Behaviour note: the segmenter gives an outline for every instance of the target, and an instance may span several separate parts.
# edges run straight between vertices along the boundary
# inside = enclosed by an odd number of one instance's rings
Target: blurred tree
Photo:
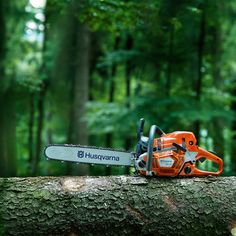
[[[53,6],[58,8],[61,20],[57,21],[54,16],[50,22],[51,32],[54,36],[51,40],[51,45],[54,44],[54,49],[50,48],[47,50],[51,52],[53,64],[51,71],[52,77],[49,88],[52,93],[53,102],[56,107],[58,115],[62,115],[60,121],[61,122],[66,122],[63,128],[64,132],[66,128],[68,129],[67,134],[68,135],[66,139],[64,138],[63,143],[65,142],[77,144],[88,144],[88,132],[86,122],[83,118],[85,111],[85,106],[89,96],[90,55],[90,33],[89,28],[86,23],[81,23],[80,17],[80,4],[84,4],[82,0],[81,2],[72,2],[65,4],[61,4],[57,2],[57,4]],[[87,167],[80,167],[79,173],[83,175],[87,172]],[[68,165],[67,173],[71,172],[72,166]]]
[[[205,17],[206,13],[206,7],[204,3],[200,3],[199,9],[200,11],[200,18],[199,31],[199,35],[197,47],[197,78],[195,86],[196,97],[197,105],[199,108],[202,98],[202,89],[203,75],[204,63],[203,65],[204,55],[204,50],[206,33],[205,31],[206,25],[206,21]],[[198,118],[195,122],[195,135],[198,141],[199,140],[200,142],[200,126],[201,124],[199,119]]]
[[[210,11],[211,18],[209,19],[208,17],[209,31],[211,32],[209,32],[212,37],[211,47],[212,51],[212,58],[211,62],[212,66],[212,72],[213,82],[215,86],[216,92],[222,95],[223,95],[225,89],[223,81],[224,81],[221,75],[222,56],[222,30],[223,26],[219,23],[223,21],[225,25],[225,22],[221,12],[222,11],[221,4],[217,1],[211,1],[211,7],[210,5],[211,13]],[[223,158],[224,156],[224,149],[225,145],[224,134],[224,129],[226,125],[223,118],[221,117],[216,117],[212,119],[213,127],[214,149],[219,156]]]
[[[111,103],[115,102],[114,98],[115,96],[116,87],[115,84],[115,80],[117,69],[117,65],[116,63],[112,63],[111,71],[110,75],[111,75],[108,92],[108,102]],[[113,136],[111,132],[110,132],[106,134],[106,147],[112,147],[113,143]],[[121,40],[120,36],[116,36],[115,38],[114,47],[114,51],[117,51]]]
[[[48,39],[49,30],[48,27],[48,19],[50,16],[50,10],[52,6],[50,5],[50,1],[47,1],[46,5],[44,9],[44,39],[42,47],[42,57],[43,59],[41,64],[39,68],[38,68],[40,76],[41,76],[41,81],[37,95],[37,126],[35,144],[36,142],[35,149],[35,154],[30,160],[31,168],[31,172],[34,176],[38,174],[39,172],[38,168],[40,159],[42,152],[42,140],[43,126],[45,118],[45,99],[49,84],[50,79],[50,75],[49,71],[47,67],[47,57],[44,55],[47,53]],[[32,132],[30,125],[29,127],[29,132]]]
[[[16,176],[16,135],[15,131],[16,125],[15,103],[14,78],[9,78],[6,73],[6,67],[7,47],[7,43],[8,29],[7,27],[8,17],[12,17],[9,13],[10,3],[5,1],[0,1],[0,110],[1,108],[0,123],[0,159],[1,165],[0,172],[0,176]]]

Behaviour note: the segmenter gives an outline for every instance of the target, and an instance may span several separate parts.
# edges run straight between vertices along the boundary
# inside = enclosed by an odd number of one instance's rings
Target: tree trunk
[[[69,122],[68,137],[69,143],[85,145],[89,144],[88,143],[88,130],[86,122],[84,118],[86,111],[86,104],[89,99],[89,88],[90,66],[90,37],[91,37],[89,29],[87,25],[82,23],[78,19],[78,15],[79,2],[73,2],[73,4],[67,9],[69,14],[69,21],[70,25],[68,25],[69,40],[72,44],[67,44],[68,38],[67,36],[64,40],[67,45],[68,51],[72,54],[67,54],[68,58],[71,62],[70,67],[69,74],[71,86],[71,90],[69,95],[70,99],[71,107],[69,113]],[[74,169],[72,165],[67,165],[67,172],[73,173],[77,173],[79,167],[79,173],[82,175],[88,174],[89,170],[88,165],[81,165]]]
[[[197,72],[197,78],[195,90],[196,92],[196,99],[198,106],[200,105],[202,92],[202,81],[203,75],[202,71],[203,63],[203,54],[205,39],[205,10],[204,5],[200,7],[201,12],[200,27],[198,43],[198,50],[197,59],[198,63]],[[200,143],[200,120],[197,120],[195,123],[195,132],[194,132],[197,139]]]
[[[132,63],[130,59],[128,59],[126,63],[125,72],[125,77],[126,93],[125,93],[127,101],[126,103],[126,107],[129,108],[130,108],[131,103],[130,105],[131,87],[131,77]],[[129,34],[127,35],[126,44],[126,50],[128,51],[132,49],[133,47],[133,39],[131,35]],[[130,150],[130,149],[132,146],[132,138],[128,135],[125,139],[125,150]]]
[[[222,30],[220,26],[220,19],[217,18],[217,19],[213,28],[212,29],[213,42],[212,51],[212,74],[214,83],[216,88],[219,95],[223,93],[224,84],[221,75],[221,67],[222,63],[221,59],[222,51],[221,32]],[[224,129],[225,125],[224,118],[218,117],[217,117],[213,119],[213,125],[212,130],[213,128],[213,134],[214,150],[219,156],[223,158],[224,156],[224,146],[225,142],[224,135]],[[216,3],[216,12],[221,10],[221,5]]]
[[[35,109],[34,102],[35,96],[34,92],[30,92],[29,97],[29,113],[28,130],[28,153],[29,164],[30,169],[29,172],[31,172],[31,164],[33,160],[34,156],[34,125]]]
[[[109,103],[113,103],[114,102],[115,90],[115,78],[117,69],[117,65],[118,64],[114,63],[111,68],[111,75],[109,87],[108,96],[108,101]],[[112,140],[113,142],[113,137],[112,133],[108,133],[106,136],[106,147],[112,147],[113,145]],[[120,42],[120,37],[118,36],[115,38],[114,49],[112,50],[116,51],[118,49]]]
[[[36,137],[35,154],[33,160],[32,158],[31,168],[32,172],[30,173],[34,176],[36,176],[38,173],[38,167],[42,150],[42,136],[44,117],[44,110],[45,96],[47,88],[47,86],[45,82],[43,82],[38,96],[38,101],[37,108],[38,112],[37,125]]]
[[[15,176],[16,174],[16,128],[15,105],[15,100],[14,102],[15,97],[11,89],[4,92],[6,93],[0,94],[0,107],[1,111],[0,120],[0,176]]]
[[[89,89],[90,61],[89,57],[90,51],[90,32],[87,25],[81,23],[78,16],[80,5],[80,1],[72,1],[66,5],[64,11],[59,20],[53,18],[52,26],[54,33],[59,38],[53,38],[52,41],[55,41],[56,45],[55,58],[52,75],[54,84],[51,89],[54,90],[55,102],[62,102],[63,105],[66,100],[68,105],[63,107],[64,110],[61,109],[62,114],[68,114],[68,121],[65,125],[68,131],[66,142],[76,144],[88,144],[88,132],[87,125],[84,118],[86,107],[86,102],[88,101],[89,93]],[[66,169],[67,174],[72,174],[78,170],[78,167],[74,168],[69,162]],[[80,170],[79,172],[83,175],[88,173],[88,168],[85,166],[79,166]],[[63,123],[66,120],[62,120]]]
[[[72,142],[75,144],[88,145],[88,130],[86,122],[84,118],[86,111],[86,104],[89,98],[89,86],[90,64],[90,58],[89,60],[90,52],[90,33],[87,25],[80,23],[77,19],[75,32],[76,32],[75,38],[76,42],[76,54],[74,59],[75,61],[75,73],[73,93],[74,100],[73,103],[73,118],[72,116],[73,126],[72,124],[73,129]],[[88,165],[84,165],[76,168],[75,173],[79,167],[79,172],[82,176],[88,174],[89,170]]]
[[[6,30],[7,32],[6,25],[7,19],[5,19],[7,6],[8,2],[6,1],[0,1],[0,112],[1,110],[0,119],[0,161],[1,165],[0,172],[0,176],[15,176],[16,174],[16,129],[15,106],[15,98],[14,89],[12,89],[13,85],[9,81],[9,85],[6,80],[10,78],[6,78],[5,69],[6,50]]]
[[[37,122],[36,141],[35,150],[35,154],[33,157],[31,164],[31,174],[35,177],[38,173],[38,169],[41,153],[42,155],[42,137],[45,115],[45,98],[47,91],[49,83],[49,74],[47,70],[46,63],[46,58],[48,58],[44,55],[47,53],[47,49],[48,27],[47,28],[48,20],[48,11],[49,7],[47,2],[45,9],[45,19],[44,24],[45,28],[44,35],[44,39],[42,48],[43,60],[40,70],[41,78],[41,83],[40,90],[38,94],[37,109],[38,113]]]
[[[71,61],[70,65],[65,75],[69,77],[71,85],[69,93],[70,92],[69,96],[71,105],[70,116],[70,124],[69,128],[68,141],[79,144],[88,144],[88,131],[86,122],[84,119],[86,108],[86,104],[89,98],[89,87],[90,65],[90,33],[89,29],[87,25],[80,22],[77,17],[78,11],[79,2],[74,2],[67,10],[67,15],[69,18],[66,24],[67,28],[65,32],[64,38],[62,42],[67,50],[63,50],[70,53],[66,55],[60,55],[63,62],[66,59]],[[60,65],[64,67],[66,65]]]
[[[75,98],[74,105],[74,120],[75,124],[74,126],[76,134],[75,141],[80,144],[88,144],[88,131],[86,121],[84,120],[85,110],[85,106],[88,101],[89,89],[89,75],[90,65],[89,61],[90,41],[90,33],[88,27],[84,24],[77,22],[77,46],[76,50],[77,54],[75,60],[76,58],[76,68],[75,81],[74,94]]]
[[[115,63],[114,62],[111,68],[111,72],[109,88],[108,93],[108,101],[109,103],[113,103],[114,102],[115,90],[115,79],[117,68],[117,64]],[[113,147],[113,134],[114,133],[110,132],[108,133],[107,133],[105,138],[106,147],[110,147],[109,148]],[[120,43],[120,38],[118,35],[115,39],[114,47],[113,49],[115,52],[118,48]],[[112,168],[113,167],[109,166],[107,167],[106,168],[106,175],[111,175],[112,173]]]
[[[172,75],[173,59],[173,55],[174,39],[174,28],[171,24],[170,26],[169,38],[168,49],[168,59],[166,79],[166,96],[168,99],[171,95]]]
[[[130,109],[131,105],[130,103],[131,91],[131,77],[132,63],[130,59],[128,59],[126,63],[125,74],[126,92],[126,97],[127,101],[126,103],[126,107]],[[129,34],[127,35],[126,44],[126,50],[128,51],[132,49],[133,47],[133,39],[131,35]],[[132,137],[128,136],[130,135],[128,133],[127,136],[125,139],[125,150],[130,150],[132,146]],[[129,174],[130,167],[125,167],[125,174]]]
[[[114,177],[63,177],[59,178],[53,177],[29,178],[0,178],[0,235],[6,235],[105,235],[187,235],[201,236],[206,235],[235,235],[236,229],[236,177],[180,178],[153,178],[118,176]]]
[[[234,120],[233,119],[231,127],[232,131],[231,140],[231,157],[230,168],[233,173],[236,173],[236,160],[235,162],[236,154],[236,149],[235,145],[236,141],[236,121]],[[231,93],[231,97],[232,96],[236,97],[236,74],[235,76],[234,83],[234,87]],[[234,99],[231,104],[231,110],[235,112],[236,110],[236,102]]]

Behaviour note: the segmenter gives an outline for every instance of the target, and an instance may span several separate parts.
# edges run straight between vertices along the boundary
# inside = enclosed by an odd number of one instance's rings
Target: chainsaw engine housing
[[[135,167],[138,172],[143,175],[156,176],[171,176],[173,177],[178,175],[183,176],[195,176],[218,175],[222,172],[223,168],[223,161],[213,153],[205,150],[201,148],[197,145],[197,141],[193,133],[184,131],[178,131],[166,134],[157,126],[153,125],[150,130],[149,137],[145,139],[142,137],[143,132],[144,120],[142,126],[141,133],[138,137],[141,141],[138,142],[136,154]],[[207,160],[213,161],[218,167],[218,171],[214,172],[201,170],[197,168],[196,163],[200,161],[201,162],[207,159]],[[153,138],[157,133],[160,137],[158,138]],[[147,139],[146,143],[142,142]]]

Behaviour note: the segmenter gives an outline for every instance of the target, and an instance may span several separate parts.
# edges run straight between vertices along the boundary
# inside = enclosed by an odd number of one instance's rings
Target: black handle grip
[[[158,126],[154,125],[152,125],[150,129],[149,136],[148,145],[147,162],[147,167],[146,171],[147,171],[146,175],[152,175],[152,165],[153,149],[153,142],[156,134],[162,135],[165,134]]]
[[[137,140],[139,141],[141,138],[143,134],[144,126],[145,122],[144,118],[141,118],[139,122],[139,123],[137,131]]]
[[[188,151],[187,150],[187,149],[180,145],[176,143],[171,144],[178,149],[184,152]]]

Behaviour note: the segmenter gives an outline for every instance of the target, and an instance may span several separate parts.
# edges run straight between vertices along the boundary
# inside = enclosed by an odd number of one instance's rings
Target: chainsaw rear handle
[[[146,175],[148,176],[152,176],[152,166],[153,150],[153,145],[154,139],[156,134],[159,134],[160,136],[164,134],[165,134],[162,129],[161,129],[157,126],[156,125],[152,125],[150,129],[149,136],[148,144],[147,157],[147,162]]]
[[[218,170],[217,172],[205,171],[195,168],[194,174],[196,174],[200,176],[211,175],[218,175],[222,173],[223,169],[223,160],[212,153],[207,151],[202,148],[198,147],[198,155],[196,157],[196,161],[202,158],[203,157],[209,160],[218,164]]]

